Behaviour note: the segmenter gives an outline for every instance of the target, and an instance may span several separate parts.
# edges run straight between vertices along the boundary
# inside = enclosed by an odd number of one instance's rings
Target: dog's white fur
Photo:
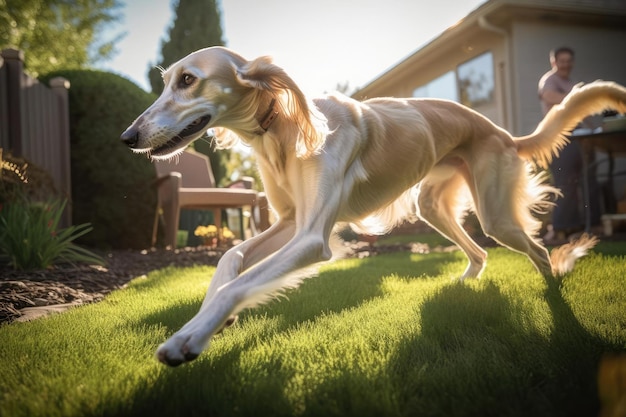
[[[529,170],[531,160],[544,167],[567,141],[565,136],[583,117],[610,108],[626,112],[626,89],[611,82],[597,82],[576,88],[561,104],[554,107],[532,135],[515,138],[478,113],[456,103],[444,100],[379,98],[358,102],[342,95],[331,95],[309,101],[289,76],[265,56],[249,62],[230,50],[216,46],[192,53],[163,72],[165,88],[161,96],[121,136],[136,151],[149,153],[155,158],[168,158],[202,135],[207,128],[215,128],[218,144],[227,147],[241,140],[254,149],[267,196],[278,219],[268,230],[231,249],[221,258],[199,313],[157,350],[157,358],[173,366],[194,359],[208,344],[211,337],[231,322],[236,312],[267,300],[287,286],[297,285],[288,273],[331,257],[329,238],[335,224],[345,222],[374,233],[382,233],[407,218],[421,218],[459,246],[470,260],[460,279],[479,276],[486,263],[486,254],[459,225],[468,207],[474,209],[485,233],[506,247],[525,254],[544,276],[563,274],[571,269],[575,260],[596,243],[594,239],[585,239],[556,252],[552,259],[536,237],[540,224],[531,214],[549,207],[548,194],[559,192],[545,184],[544,174],[532,174]],[[275,98],[278,115],[266,131],[260,127]],[[198,124],[204,130],[187,135],[184,129]]]

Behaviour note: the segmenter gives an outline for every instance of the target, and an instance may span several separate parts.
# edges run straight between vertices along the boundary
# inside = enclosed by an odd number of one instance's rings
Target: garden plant
[[[93,229],[89,223],[60,227],[62,217],[67,201],[58,197],[48,173],[22,158],[16,158],[0,149],[0,263],[10,264],[14,269],[25,270],[46,269],[58,262],[82,262],[92,264],[103,264],[103,260],[92,252],[76,244],[75,240],[88,233]]]

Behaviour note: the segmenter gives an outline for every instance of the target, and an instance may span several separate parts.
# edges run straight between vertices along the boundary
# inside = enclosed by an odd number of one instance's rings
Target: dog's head
[[[122,135],[121,139],[135,152],[148,154],[155,159],[167,158],[180,152],[193,141],[201,137],[208,129],[215,128],[227,129],[245,140],[264,134],[268,127],[263,120],[269,111],[279,114],[279,125],[289,122],[296,124],[298,133],[294,149],[300,157],[305,157],[317,151],[325,138],[325,119],[317,113],[290,77],[267,57],[262,57],[250,62],[226,48],[212,47],[195,52],[182,59],[163,72],[165,86],[162,94],[144,113],[140,115]]]

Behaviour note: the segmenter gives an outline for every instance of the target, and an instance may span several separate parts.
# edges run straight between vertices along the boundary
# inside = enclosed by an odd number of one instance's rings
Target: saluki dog
[[[405,219],[422,219],[462,249],[470,261],[460,279],[478,277],[485,266],[487,254],[464,230],[460,223],[468,209],[474,210],[485,234],[506,247],[526,255],[543,276],[563,275],[596,241],[588,238],[564,246],[550,254],[537,237],[541,224],[532,214],[549,208],[551,194],[559,191],[547,185],[543,174],[532,171],[531,166],[545,167],[567,142],[566,134],[584,117],[610,108],[626,113],[626,89],[614,83],[600,81],[577,87],[560,105],[556,105],[529,136],[514,137],[478,113],[452,101],[432,99],[375,98],[360,102],[336,93],[309,101],[290,77],[267,56],[249,61],[227,48],[213,47],[194,52],[163,71],[164,92],[120,137],[134,151],[158,159],[171,158],[211,128],[219,147],[232,147],[239,139],[254,150],[265,192],[277,219],[270,228],[227,251],[221,258],[198,314],[156,350],[158,360],[173,367],[196,358],[208,345],[211,337],[232,323],[239,311],[269,300],[284,288],[297,286],[301,279],[289,274],[306,266],[331,259],[330,239],[336,224],[350,224],[367,233],[384,233]]]

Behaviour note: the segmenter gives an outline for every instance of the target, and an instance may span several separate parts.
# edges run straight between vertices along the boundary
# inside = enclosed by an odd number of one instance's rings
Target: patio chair
[[[220,188],[216,186],[209,159],[206,155],[191,150],[187,150],[171,161],[164,161],[158,160],[154,162],[157,175],[156,184],[158,191],[158,206],[153,229],[152,244],[156,244],[157,233],[160,219],[164,225],[165,245],[175,247],[181,209],[192,209],[211,210],[214,216],[215,224],[220,228],[222,220],[221,214],[223,209],[231,208],[240,209],[240,226],[243,225],[242,209],[250,206],[250,230],[252,235],[258,234],[269,226],[268,204],[264,194],[251,189],[254,180],[250,177],[245,177],[241,180],[235,182],[224,188]],[[246,237],[242,226],[241,226],[242,239]]]

